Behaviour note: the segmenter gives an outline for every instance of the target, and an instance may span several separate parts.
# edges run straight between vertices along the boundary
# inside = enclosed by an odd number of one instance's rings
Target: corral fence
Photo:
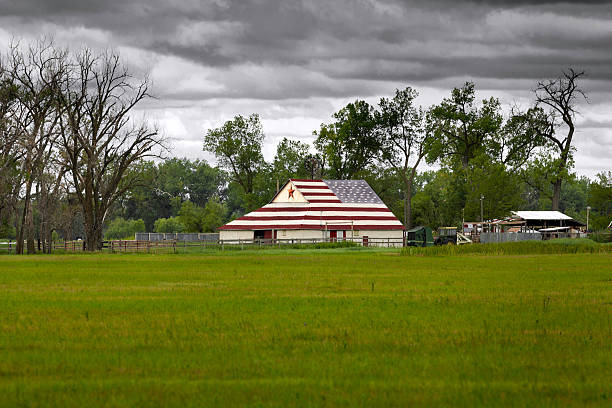
[[[217,242],[219,239],[219,233],[135,233],[135,241],[149,241],[153,242],[164,241],[195,242],[205,241],[206,242]]]
[[[1,242],[0,243],[0,253],[9,253],[7,254],[15,253],[16,246],[16,242],[12,241],[3,241]]]
[[[485,232],[481,233],[479,239],[480,243],[502,243],[507,242],[530,241],[541,241],[543,237],[540,233],[537,232],[531,233],[509,232],[505,233]]]
[[[102,252],[142,252],[147,253],[168,252],[172,253],[185,252],[197,252],[203,250],[235,250],[277,247],[321,247],[354,246],[381,247],[401,247],[405,244],[403,238],[373,238],[363,237],[361,238],[351,238],[337,239],[333,238],[321,239],[256,239],[222,240],[212,241],[208,240],[190,241],[163,240],[159,241],[135,240],[121,240],[103,241]],[[53,251],[74,252],[81,252],[85,250],[83,241],[54,242]]]

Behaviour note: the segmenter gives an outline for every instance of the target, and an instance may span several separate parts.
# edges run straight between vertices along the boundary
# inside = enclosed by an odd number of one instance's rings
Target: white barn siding
[[[219,230],[219,240],[254,240],[254,231],[250,230]]]

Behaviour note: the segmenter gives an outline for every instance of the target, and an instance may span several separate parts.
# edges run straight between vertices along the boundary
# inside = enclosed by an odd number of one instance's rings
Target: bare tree
[[[557,78],[539,82],[534,92],[536,97],[536,106],[546,108],[548,112],[550,125],[548,132],[544,132],[543,136],[548,140],[558,156],[551,163],[554,176],[551,182],[553,187],[552,202],[552,210],[559,210],[562,182],[567,176],[572,158],[572,143],[575,131],[574,119],[577,113],[576,106],[580,99],[588,99],[585,93],[578,85],[578,80],[585,75],[584,71],[579,71],[569,68]],[[567,128],[567,132],[563,135],[557,137],[556,130],[563,125]]]
[[[137,123],[130,118],[129,114],[138,103],[150,97],[148,78],[137,82],[121,62],[118,55],[110,51],[96,56],[88,49],[77,56],[73,66],[64,76],[57,93],[59,102],[66,113],[61,122],[62,132],[62,146],[68,165],[69,179],[83,211],[87,249],[93,251],[101,248],[103,226],[109,209],[114,202],[138,182],[140,174],[133,170],[135,164],[144,158],[156,156],[155,148],[164,149],[164,143],[157,130],[149,127],[144,121]]]
[[[9,77],[4,68],[0,59],[0,223],[0,227],[10,218],[9,214],[14,212],[20,187],[18,165],[20,158],[21,151],[17,146],[18,136],[11,114],[17,101],[16,94],[16,88]]]
[[[12,43],[4,65],[7,75],[16,88],[15,93],[16,102],[11,111],[11,118],[18,143],[23,153],[21,172],[24,182],[23,208],[18,231],[16,253],[23,253],[23,241],[27,238],[27,253],[35,253],[34,240],[34,226],[32,202],[33,189],[48,163],[48,159],[55,147],[57,136],[57,127],[61,113],[54,95],[54,85],[65,71],[66,52],[55,48],[50,40],[41,40],[28,47],[24,52],[18,43]]]

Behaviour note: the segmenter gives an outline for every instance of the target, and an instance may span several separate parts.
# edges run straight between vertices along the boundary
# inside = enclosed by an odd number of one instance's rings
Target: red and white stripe
[[[295,186],[309,202],[305,203],[270,203],[231,222],[221,227],[220,230],[263,230],[276,229],[343,230],[403,230],[403,225],[384,204],[364,203],[343,203],[322,180],[291,180]]]
[[[306,200],[312,203],[341,203],[341,201],[323,180],[301,180],[293,179],[292,181],[294,186],[300,191]]]

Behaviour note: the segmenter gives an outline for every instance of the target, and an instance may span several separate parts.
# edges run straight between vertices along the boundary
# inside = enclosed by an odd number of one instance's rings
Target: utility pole
[[[408,198],[405,192],[404,193],[404,225],[406,229],[409,227],[408,224]]]
[[[589,215],[591,208],[592,207],[588,206],[586,207],[587,213],[587,218],[586,227],[586,231],[588,234],[589,226]]]
[[[484,195],[481,194],[480,200],[481,212],[481,223],[484,223],[484,218],[483,205]]]

